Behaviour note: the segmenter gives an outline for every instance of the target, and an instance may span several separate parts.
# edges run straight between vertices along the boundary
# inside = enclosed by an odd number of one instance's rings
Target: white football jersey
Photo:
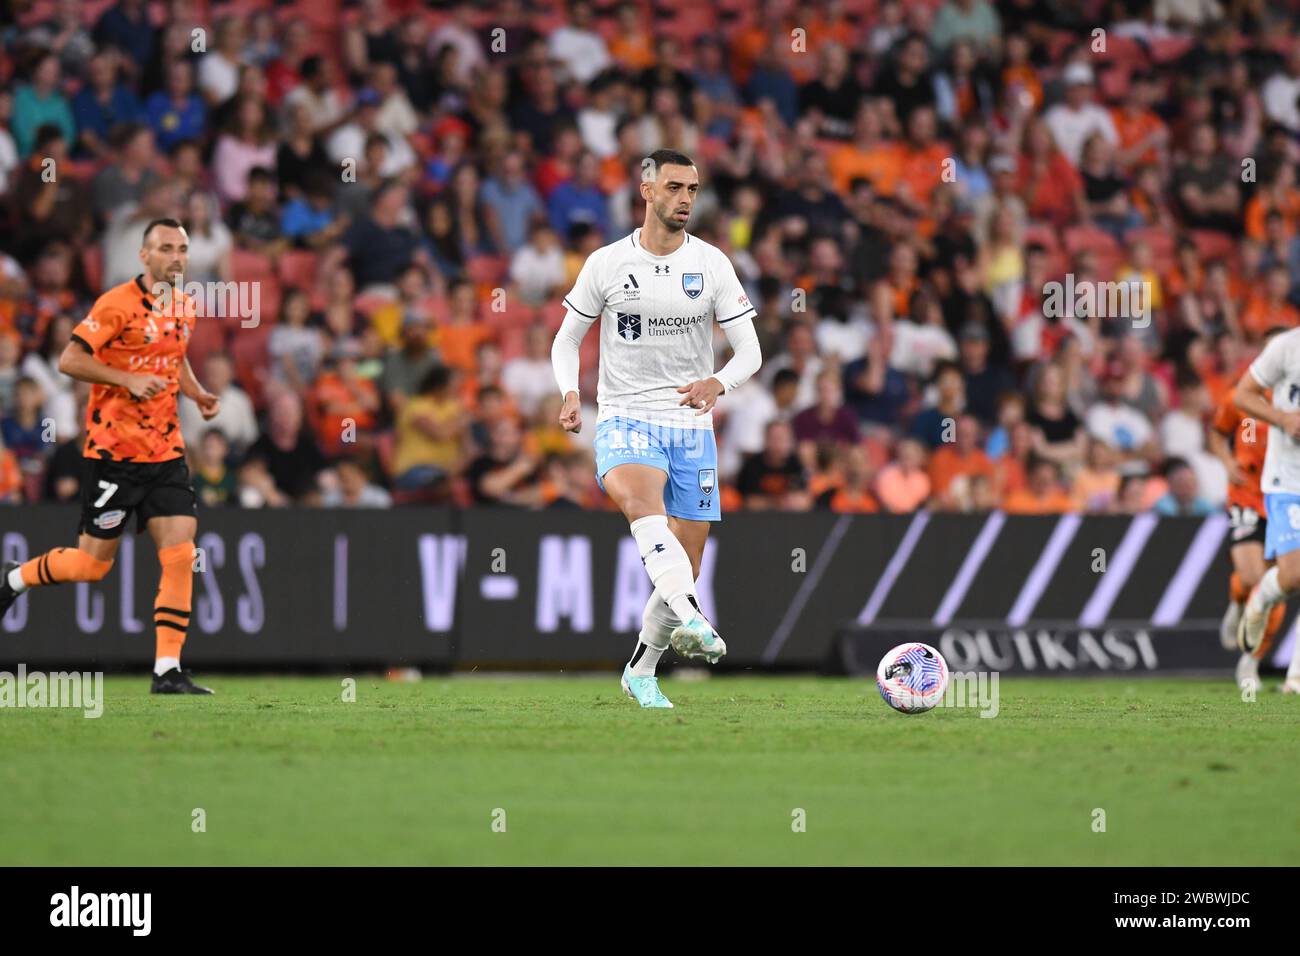
[[[1272,403],[1275,408],[1287,411],[1300,410],[1300,328],[1274,336],[1250,366],[1249,372],[1261,386],[1272,390]],[[1282,493],[1300,495],[1300,444],[1277,428],[1268,425],[1268,442],[1260,489],[1266,494]]]
[[[694,428],[712,428],[712,416],[679,404],[682,397],[676,388],[714,375],[713,320],[724,326],[755,313],[728,257],[716,247],[688,234],[677,250],[666,256],[654,256],[639,244],[640,230],[591,254],[563,303],[587,322],[601,321],[600,359],[597,395],[598,421],[618,415],[664,425]]]

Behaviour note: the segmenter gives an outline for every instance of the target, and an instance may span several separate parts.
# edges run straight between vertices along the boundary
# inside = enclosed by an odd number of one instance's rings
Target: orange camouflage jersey
[[[1261,482],[1262,472],[1267,446],[1268,424],[1255,421],[1253,430],[1249,430],[1245,422],[1246,416],[1234,405],[1230,391],[1220,401],[1213,420],[1214,429],[1232,441],[1234,459],[1245,475],[1245,483],[1241,485],[1229,483],[1228,505],[1252,509],[1263,517],[1265,513]],[[1267,400],[1271,402],[1271,392],[1266,392]]]
[[[168,388],[150,400],[136,400],[125,388],[103,384],[93,384],[87,410],[84,457],[127,462],[163,462],[183,456],[185,449],[179,425],[177,404],[181,371],[194,324],[193,300],[176,290],[172,304],[159,302],[141,275],[102,294],[73,333],[73,338],[103,364],[137,375],[156,375],[168,381]]]

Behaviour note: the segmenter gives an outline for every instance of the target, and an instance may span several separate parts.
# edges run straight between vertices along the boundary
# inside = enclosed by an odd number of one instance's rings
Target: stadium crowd
[[[165,215],[184,220],[192,243],[186,281],[257,283],[259,312],[199,319],[190,360],[223,409],[210,424],[184,399],[182,423],[197,489],[208,506],[387,506],[414,502],[612,509],[595,485],[591,457],[598,333],[583,343],[584,432],[562,431],[549,351],[566,293],[587,255],[641,223],[640,160],[663,145],[694,156],[704,181],[689,230],[729,254],[757,308],[764,368],[715,410],[724,509],[967,510],[1205,513],[1223,506],[1232,466],[1210,423],[1269,328],[1300,325],[1299,44],[1295,8],[1262,0],[907,0],[572,2],[390,3],[48,0],[14,4],[0,39],[0,437],[0,498],[12,503],[77,497],[86,389],[57,372],[58,355],[97,294],[136,275],[142,225]],[[1053,284],[1120,283],[1146,304],[1119,310],[1051,294]]]

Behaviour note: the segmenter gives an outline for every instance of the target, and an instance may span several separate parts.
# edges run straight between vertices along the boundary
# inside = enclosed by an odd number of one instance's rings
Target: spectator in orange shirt
[[[1297,221],[1300,216],[1300,190],[1296,189],[1296,176],[1293,164],[1287,161],[1277,163],[1268,171],[1259,188],[1247,203],[1245,210],[1245,233],[1252,239],[1263,241],[1267,234],[1267,216],[1274,212],[1280,213],[1283,219],[1286,235],[1292,238],[1296,233]]]
[[[972,505],[971,479],[978,475],[992,480],[994,473],[993,465],[978,444],[980,430],[978,421],[972,415],[964,414],[957,418],[953,442],[944,444],[934,451],[928,464],[933,507],[942,510],[969,510]]]
[[[1070,224],[1084,207],[1081,176],[1058,147],[1048,126],[1041,118],[1031,122],[1025,134],[1026,148],[1020,159],[1020,171],[1021,195],[1027,205],[1030,218],[1037,220],[1045,220],[1059,228]]]
[[[917,439],[905,438],[898,443],[895,460],[880,470],[876,485],[876,495],[884,510],[895,513],[910,513],[921,507],[930,496],[931,484],[926,469],[926,453],[923,445]]]
[[[1001,74],[1002,86],[1013,102],[1023,109],[1039,110],[1043,103],[1042,85],[1035,68],[1030,61],[1031,47],[1027,37],[1020,33],[1011,33],[1005,37],[1005,63]]]
[[[18,504],[22,502],[23,496],[23,477],[16,455],[9,449],[4,446],[0,438],[0,504]]]
[[[837,455],[837,467],[840,473],[840,480],[837,485],[825,491],[816,502],[818,508],[827,508],[836,513],[873,513],[880,510],[880,504],[870,489],[875,476],[868,454],[862,444],[841,448]]]
[[[1290,278],[1286,265],[1276,264],[1266,272],[1263,293],[1252,297],[1241,316],[1240,322],[1242,331],[1248,340],[1258,341],[1268,329],[1279,326],[1290,328],[1300,325],[1300,313],[1288,300],[1290,289]]]
[[[1075,475],[1070,489],[1077,510],[1089,513],[1108,513],[1114,508],[1120,491],[1120,476],[1116,466],[1116,455],[1107,443],[1089,438],[1084,466]]]
[[[897,142],[883,138],[883,124],[878,103],[867,98],[861,102],[855,118],[853,140],[833,148],[828,157],[828,166],[835,189],[844,196],[851,192],[853,180],[863,178],[868,179],[877,195],[894,196],[902,173],[902,151]]]
[[[328,456],[346,455],[353,456],[373,449],[373,435],[380,406],[380,392],[375,382],[358,374],[357,363],[361,351],[354,341],[344,340],[337,345],[327,365],[311,389],[313,417],[321,450]]]
[[[639,6],[631,1],[619,5],[615,15],[617,27],[607,45],[612,60],[625,70],[635,72],[649,68],[657,61],[652,42],[653,31],[643,20]]]
[[[952,154],[947,144],[936,140],[937,124],[934,110],[927,105],[914,109],[907,121],[907,140],[901,151],[901,185],[899,198],[920,213],[928,212],[933,192],[942,180],[945,159]]]
[[[475,373],[477,350],[482,343],[495,338],[494,332],[479,318],[477,297],[473,284],[467,279],[460,278],[450,284],[447,322],[438,324],[436,343],[444,364],[470,374]]]
[[[1065,513],[1073,510],[1073,501],[1060,486],[1060,474],[1058,466],[1054,462],[1039,458],[1031,463],[1027,488],[1008,494],[1003,501],[1003,510],[1010,514],[1044,515]]]
[[[1144,71],[1131,75],[1128,94],[1121,105],[1111,109],[1111,117],[1119,138],[1117,159],[1120,167],[1129,171],[1140,165],[1164,163],[1169,140],[1168,128],[1151,107],[1158,100],[1159,90],[1151,74]]]

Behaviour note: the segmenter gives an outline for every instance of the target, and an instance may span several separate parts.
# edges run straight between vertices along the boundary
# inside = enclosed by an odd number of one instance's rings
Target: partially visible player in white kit
[[[1246,603],[1238,629],[1238,644],[1243,653],[1259,656],[1268,632],[1267,627],[1270,609],[1300,593],[1300,328],[1273,336],[1242,377],[1234,393],[1235,404],[1246,414],[1270,425],[1261,483],[1266,508],[1265,559],[1277,561],[1256,584]],[[1300,648],[1294,650],[1283,689],[1287,693],[1300,693]],[[1265,391],[1272,389],[1271,403],[1265,396]]]
[[[735,389],[759,370],[761,355],[750,303],[726,254],[684,231],[699,187],[699,173],[689,156],[663,148],[644,160],[640,192],[647,205],[643,226],[630,235],[591,254],[564,302],[568,311],[552,347],[552,362],[563,402],[559,423],[568,431],[580,431],[579,347],[591,324],[601,321],[601,332],[595,446],[597,480],[625,515],[654,588],[645,609],[638,644],[621,677],[623,691],[643,707],[673,707],[658,687],[655,667],[670,643],[680,655],[715,662],[726,653],[725,643],[702,613],[694,591],[710,523],[721,519],[717,480],[717,455],[711,412],[720,395]],[[714,373],[713,321],[723,327],[734,354],[721,370]]]

